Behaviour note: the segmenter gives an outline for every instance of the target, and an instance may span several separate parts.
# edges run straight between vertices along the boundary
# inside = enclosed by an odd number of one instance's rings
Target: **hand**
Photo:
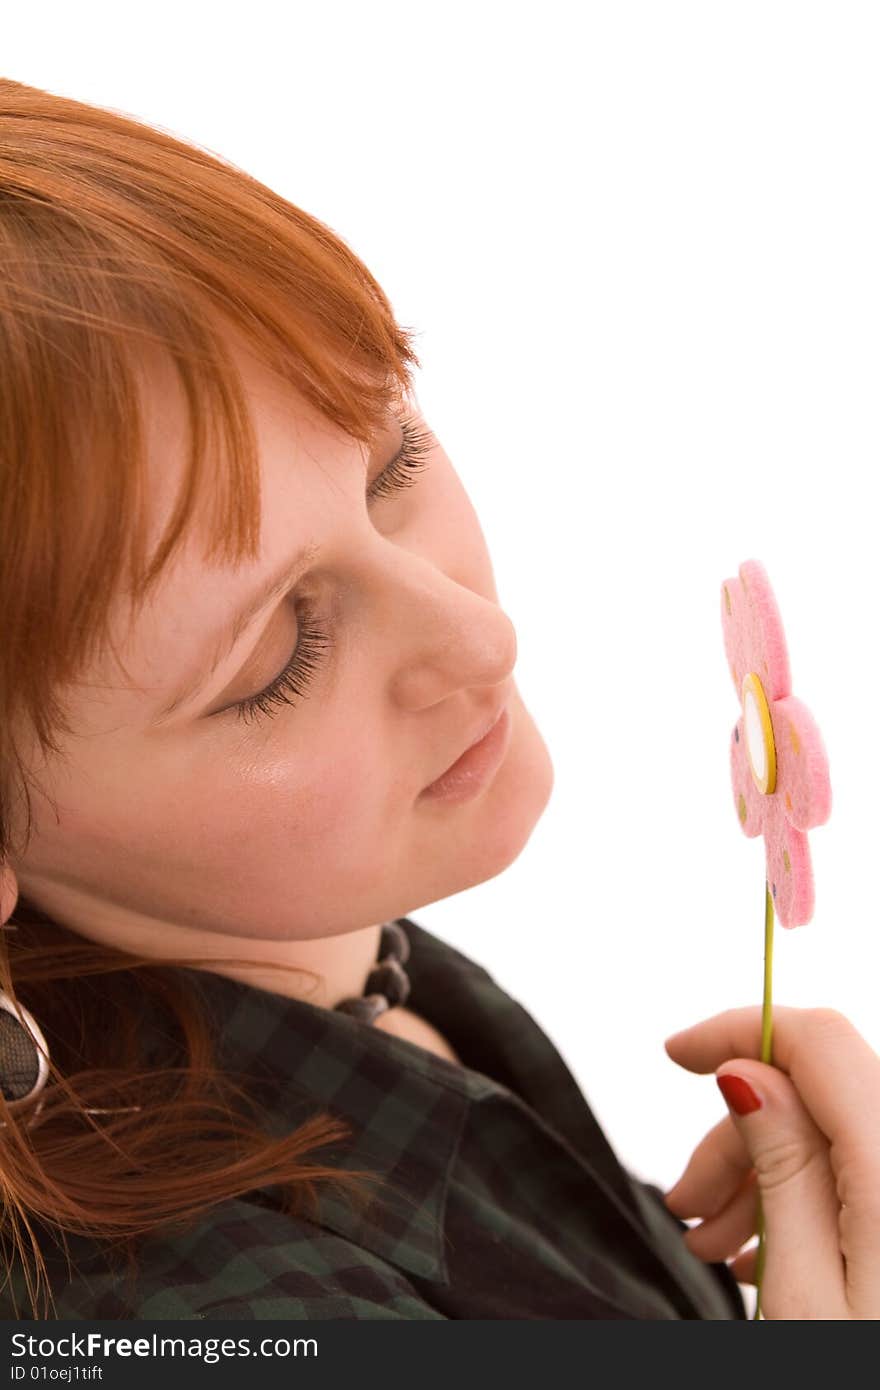
[[[755,1249],[737,1254],[757,1229],[757,1193],[760,1189],[766,1232],[766,1259],[762,1283],[762,1315],[768,1319],[880,1319],[880,1058],[845,1017],[831,1010],[773,1007],[773,1067],[760,1062],[761,1008],[743,1008],[719,1014],[669,1038],[664,1046],[674,1062],[695,1073],[714,1073],[725,1090],[730,1113],[698,1144],[681,1179],[666,1196],[667,1207],[678,1217],[703,1219],[683,1237],[693,1253],[706,1261],[732,1260],[731,1270],[740,1282],[754,1282]]]

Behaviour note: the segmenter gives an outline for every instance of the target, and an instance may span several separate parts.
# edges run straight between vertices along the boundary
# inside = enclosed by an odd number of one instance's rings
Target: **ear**
[[[11,866],[4,862],[0,866],[0,929],[12,914],[16,906],[19,893],[17,877]]]

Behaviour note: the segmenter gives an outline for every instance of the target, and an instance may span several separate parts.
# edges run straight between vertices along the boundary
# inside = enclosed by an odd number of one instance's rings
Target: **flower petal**
[[[788,817],[796,828],[803,831],[824,823],[828,819],[831,809],[831,791],[828,759],[819,729],[808,708],[796,696],[790,695],[771,704],[770,711],[776,748],[777,774],[776,795],[781,797]]]
[[[745,647],[748,631],[746,601],[739,579],[727,579],[721,587],[721,613],[724,644],[729,668],[737,695],[740,698],[743,678],[749,669],[748,658]]]
[[[727,579],[722,586],[721,599],[722,621],[725,649],[734,684],[739,695],[744,676],[751,670],[759,676],[769,703],[790,694],[791,682],[788,653],[780,613],[764,567],[758,560],[748,560],[739,566],[739,578]]]
[[[814,906],[814,882],[807,836],[791,824],[784,811],[782,802],[775,794],[768,798],[768,812],[765,818],[765,834],[767,878],[779,922],[785,929],[805,924],[811,919]]]
[[[745,744],[744,721],[742,715],[732,731],[730,747],[730,763],[734,802],[740,824],[745,834],[752,839],[760,834],[764,828],[765,814],[765,804],[771,799],[763,795],[758,789],[753,778]]]

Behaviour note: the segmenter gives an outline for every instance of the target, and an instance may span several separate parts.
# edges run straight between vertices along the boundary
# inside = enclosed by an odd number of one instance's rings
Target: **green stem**
[[[764,982],[762,1016],[761,1061],[768,1064],[772,1064],[772,979],[774,911],[769,886],[765,879]],[[758,1200],[758,1219],[757,1230],[759,1241],[756,1259],[756,1276],[757,1296],[754,1316],[756,1320],[761,1318],[761,1291],[766,1255],[766,1244],[764,1218],[759,1195]]]

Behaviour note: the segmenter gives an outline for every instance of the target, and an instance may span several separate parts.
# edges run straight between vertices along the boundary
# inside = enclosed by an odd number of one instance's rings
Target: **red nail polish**
[[[749,1084],[741,1077],[729,1073],[716,1078],[717,1084],[726,1102],[736,1114],[741,1116],[762,1108],[762,1103]]]

